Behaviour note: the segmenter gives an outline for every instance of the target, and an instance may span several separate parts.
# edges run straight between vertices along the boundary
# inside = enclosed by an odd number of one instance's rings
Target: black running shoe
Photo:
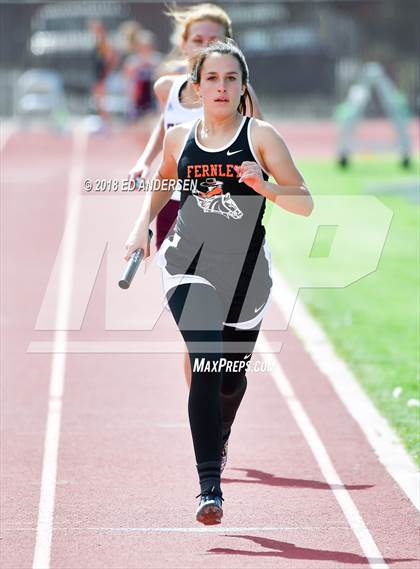
[[[197,498],[200,497],[200,502],[196,514],[196,519],[197,521],[206,525],[215,525],[220,523],[223,515],[222,503],[223,499],[219,493],[214,492],[215,488],[213,486],[212,488],[198,495]]]

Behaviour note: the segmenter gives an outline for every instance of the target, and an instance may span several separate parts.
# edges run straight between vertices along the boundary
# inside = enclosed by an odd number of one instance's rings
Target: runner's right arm
[[[150,254],[150,249],[148,239],[148,232],[149,226],[158,214],[169,201],[175,188],[170,189],[166,188],[165,191],[146,191],[140,214],[126,243],[126,250],[125,259],[128,261],[132,253],[138,249],[144,249],[146,259]],[[178,153],[185,136],[185,127],[179,125],[168,130],[164,138],[162,161],[153,179],[164,180],[176,180],[178,176],[177,171],[177,164],[176,157]]]

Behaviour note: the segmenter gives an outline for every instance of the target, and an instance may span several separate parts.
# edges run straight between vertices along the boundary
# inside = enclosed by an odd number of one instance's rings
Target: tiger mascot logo
[[[207,188],[207,191],[193,190],[193,194],[196,199],[199,206],[205,213],[214,213],[222,215],[228,219],[230,218],[237,220],[243,218],[243,213],[239,208],[229,193],[223,194],[222,188],[224,183],[213,178],[206,178],[205,182],[200,183],[201,187]]]

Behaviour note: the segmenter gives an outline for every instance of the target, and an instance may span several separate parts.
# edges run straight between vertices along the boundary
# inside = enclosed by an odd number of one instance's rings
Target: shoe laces
[[[215,486],[214,485],[213,487],[202,492],[196,496],[196,498],[209,496],[210,495],[214,495],[218,497],[223,501],[224,501],[224,499],[221,494],[217,491],[216,490]]]

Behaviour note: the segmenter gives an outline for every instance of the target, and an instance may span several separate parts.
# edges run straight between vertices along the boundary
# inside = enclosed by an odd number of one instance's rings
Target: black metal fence
[[[318,101],[325,101],[326,110],[343,98],[363,62],[378,61],[405,94],[414,113],[419,114],[420,109],[418,72],[420,4],[415,0],[371,0],[295,1],[275,2],[219,2],[232,17],[235,37],[247,57],[251,72],[252,83],[257,86],[259,96],[287,101],[310,101],[311,97]],[[9,112],[11,87],[10,83],[20,71],[33,67],[58,67],[62,74],[70,73],[69,59],[60,62],[60,57],[47,57],[45,53],[34,53],[33,38],[39,26],[39,11],[45,6],[67,5],[70,25],[71,14],[77,10],[77,5],[89,5],[93,17],[97,6],[99,15],[103,6],[118,8],[121,17],[139,21],[142,26],[155,34],[158,50],[166,54],[170,49],[171,26],[168,18],[163,15],[164,2],[87,2],[4,2],[0,4],[0,33],[2,100],[0,104],[0,113]],[[76,70],[88,65],[90,61],[80,61],[80,53],[75,61]]]

